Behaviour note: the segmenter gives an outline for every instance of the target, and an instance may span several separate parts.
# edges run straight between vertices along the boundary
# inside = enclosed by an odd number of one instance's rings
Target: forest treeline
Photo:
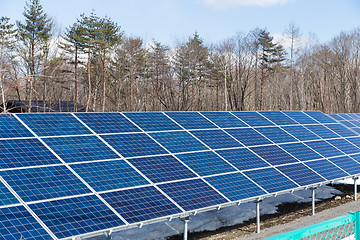
[[[24,100],[29,102],[37,100],[52,101],[74,101],[83,104],[87,110],[98,111],[208,111],[299,110],[318,110],[328,113],[351,112],[360,112],[359,100],[360,88],[360,28],[342,32],[327,43],[302,42],[299,27],[290,23],[285,32],[289,46],[285,49],[281,44],[276,42],[267,29],[255,29],[247,33],[238,34],[215,44],[209,44],[196,32],[186,40],[171,48],[157,41],[146,43],[139,37],[131,37],[124,33],[119,25],[108,17],[99,17],[94,11],[89,15],[82,14],[73,24],[65,29],[62,34],[56,34],[54,24],[44,10],[39,0],[28,0],[23,12],[24,20],[13,22],[5,16],[0,18],[1,58],[1,100]]]

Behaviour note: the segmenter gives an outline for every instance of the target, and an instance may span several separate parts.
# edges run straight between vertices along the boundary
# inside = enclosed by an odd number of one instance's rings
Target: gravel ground
[[[354,211],[360,211],[360,200],[356,201],[352,201],[336,207],[329,209],[327,209],[315,214],[315,216],[306,216],[291,222],[285,224],[281,224],[265,229],[258,234],[254,233],[247,235],[243,237],[236,238],[237,240],[250,239],[261,239],[297,229],[303,227],[318,223],[324,221],[344,215]]]

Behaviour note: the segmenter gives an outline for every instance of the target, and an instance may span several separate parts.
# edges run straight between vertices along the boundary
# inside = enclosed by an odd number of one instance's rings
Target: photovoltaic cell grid
[[[15,191],[30,207],[57,238],[65,238],[120,226],[154,219],[226,203],[291,189],[358,174],[360,173],[360,138],[356,130],[360,125],[360,117],[355,114],[326,115],[320,112],[263,111],[259,112],[173,112],[133,113],[91,113],[29,114],[0,115],[0,176],[8,185],[0,184],[0,235],[19,240],[19,232],[27,231],[26,239],[50,239],[51,237],[22,205],[10,191]],[[32,134],[23,123],[36,134]],[[149,186],[152,181],[157,186]],[[100,195],[93,195],[96,190]]]

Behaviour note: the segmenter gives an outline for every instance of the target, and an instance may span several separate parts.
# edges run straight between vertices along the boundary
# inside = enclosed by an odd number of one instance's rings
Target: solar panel
[[[296,142],[299,141],[293,137],[280,128],[278,127],[262,127],[260,128],[256,128],[257,132],[258,131],[272,141],[276,143]]]
[[[104,230],[114,227],[124,225],[124,222],[113,212],[98,198],[95,196],[92,195],[88,196],[84,196],[80,197],[56,200],[56,201],[41,202],[29,205],[34,212],[42,221],[55,234],[57,238],[64,238],[97,231]]]
[[[9,205],[19,203],[18,201],[12,193],[0,182],[0,206],[7,205]]]
[[[283,113],[293,119],[300,124],[318,124],[318,122],[314,120],[314,119],[307,115],[303,112],[293,111],[284,111]]]
[[[0,114],[0,138],[6,138],[25,137],[33,137],[33,134],[20,123],[13,115],[9,114]]]
[[[133,124],[123,116],[119,113],[75,113],[75,115],[95,132],[99,134],[106,133],[115,133],[136,132],[140,132],[140,130]]]
[[[187,129],[208,129],[217,128],[217,126],[216,126],[209,121],[198,113],[196,112],[166,112],[166,114],[178,123],[183,127]]]
[[[359,160],[356,158],[359,158],[358,155],[356,156],[349,157],[347,156],[343,156],[334,158],[330,158],[329,161],[330,161],[347,172],[351,174],[358,174],[360,170],[360,164],[356,161],[351,158],[353,158],[357,160]]]
[[[324,181],[325,179],[313,171],[308,168],[304,165],[300,163],[295,164],[287,165],[277,167],[277,170],[278,169],[300,185],[300,186],[304,186]]]
[[[290,125],[299,124],[287,116],[283,113],[278,111],[261,111],[260,114],[268,119],[272,122],[276,124],[277,125]]]
[[[1,169],[20,167],[33,166],[37,165],[60,164],[61,162],[57,159],[55,155],[50,152],[38,139],[8,139],[6,140],[0,140],[0,165]]]
[[[284,130],[301,141],[313,140],[320,139],[320,137],[316,135],[303,126],[285,126],[281,128]]]
[[[320,154],[325,157],[330,157],[339,156],[343,155],[340,151],[335,148],[328,143],[322,140],[318,141],[308,142],[304,142],[306,145],[310,147],[314,150]]]
[[[203,115],[211,121],[221,128],[230,128],[243,127],[247,127],[247,125],[243,122],[230,113],[228,112],[201,112],[202,116]]]
[[[161,182],[165,182],[175,180],[190,178],[196,177],[196,175],[178,161],[178,160],[171,156],[167,155],[168,156],[161,156],[142,158],[135,158],[129,160],[132,164],[142,172],[152,181],[156,183]]]
[[[307,162],[304,163],[325,178],[329,180],[334,179],[345,177],[350,175],[341,169],[327,160],[326,159],[322,159],[320,160],[313,161]]]
[[[320,112],[261,111],[257,112],[170,112],[132,113],[53,113],[0,115],[0,239],[21,238],[20,232],[24,239],[81,238],[123,228],[128,228],[225,206],[243,201],[248,201],[319,184],[360,174],[360,115],[350,114],[328,116]],[[7,209],[8,215],[1,215]]]
[[[91,131],[89,130],[74,117],[69,113],[42,113],[40,114],[18,114],[17,116],[29,127],[39,136],[51,136],[68,135],[72,135],[91,134]]]
[[[255,147],[249,148],[252,150],[268,162],[273,165],[278,165],[297,162],[299,161],[297,160],[293,157],[277,146],[273,145],[269,146]]]
[[[306,144],[300,143],[293,143],[289,144],[283,144],[279,145],[280,147],[301,161],[311,160],[315,159],[319,159],[322,158],[321,156],[310,148],[305,145]]]
[[[0,174],[4,179],[24,201],[28,202],[61,197],[65,196],[85,194],[86,193],[90,193],[90,190],[72,173],[64,166],[55,166],[53,167],[48,167],[32,168],[13,170],[1,171]]]
[[[174,122],[162,113],[160,112],[135,112],[131,113],[125,113],[123,114],[129,118],[142,129],[145,131],[156,131],[175,130],[181,130],[181,127],[179,126]]]
[[[71,165],[71,167],[77,173],[93,188],[97,191],[104,191],[108,190],[125,188],[130,187],[149,184],[144,178],[129,165],[122,160],[116,160],[114,161],[110,161],[96,162],[77,164]]]
[[[119,213],[124,217],[127,222],[134,223],[149,220],[182,212],[180,209],[162,194],[153,186],[138,188],[122,190],[123,191],[110,192],[101,194],[102,197]]]
[[[184,131],[179,131],[177,132],[165,132],[151,133],[150,135],[163,146],[168,150],[173,153],[187,152],[204,150],[208,150],[208,148],[188,133]]]
[[[46,144],[51,147],[51,149],[65,161],[69,163],[74,162],[79,162],[88,161],[109,159],[113,159],[120,158],[119,156],[101,141],[98,137],[94,136],[75,136],[73,137],[63,137],[45,138],[43,139]]]
[[[322,125],[309,125],[305,127],[307,128],[311,131],[315,133],[319,136],[324,139],[331,138],[337,138],[340,136],[338,135],[324,126]]]
[[[53,239],[46,231],[27,210],[22,206],[14,206],[12,207],[4,208],[0,208],[0,239],[9,240],[17,240],[21,239],[32,240],[44,240]]]
[[[319,111],[304,111],[304,113],[305,113],[316,120],[317,121],[321,123],[337,123],[336,121],[330,118],[330,117]]]
[[[116,150],[125,157],[132,157],[139,156],[154,155],[165,154],[168,152],[164,149],[144,133],[140,133],[136,134],[126,134],[104,135],[100,136],[107,142]]]
[[[347,140],[343,139],[335,139],[331,140],[327,140],[328,144],[329,143],[343,152],[347,154],[349,154],[358,153],[360,149],[349,142]]]
[[[340,121],[344,120],[343,116],[342,118],[340,114],[329,114],[327,115],[335,119],[336,120]]]
[[[271,142],[260,134],[254,130],[250,128],[244,128],[240,129],[229,129],[225,131],[228,133],[238,140],[246,146],[250,146],[261,145],[271,144]]]
[[[232,112],[232,114],[233,114],[240,119],[249,125],[254,127],[257,126],[270,126],[275,125],[269,121],[256,112]]]
[[[249,198],[266,194],[266,192],[256,185],[242,174],[240,173],[234,173],[232,174],[227,174],[210,177],[206,178],[206,182],[207,181],[222,193],[228,198],[233,201]]]
[[[187,211],[198,209],[221,204],[228,202],[228,201],[206,183],[200,179],[191,180],[176,182],[168,183],[159,185],[160,188],[180,205],[184,209]]]
[[[206,145],[213,149],[226,148],[242,147],[243,145],[230,136],[222,130],[198,130],[196,131],[191,131],[192,135],[193,134]]]
[[[259,157],[249,150],[245,148],[240,148],[242,149],[221,150],[216,152],[219,154],[225,159],[227,160],[236,167],[241,170],[252,169],[260,168],[269,166],[269,164],[267,163]]]
[[[237,170],[227,163],[220,157],[213,152],[211,151],[206,151],[204,152],[187,153],[181,154],[177,154],[176,157],[178,158],[188,166],[194,171],[201,176],[211,175],[216,174],[235,171]]]
[[[292,189],[293,189],[299,186],[298,185],[289,179],[280,172],[274,168],[263,168],[265,169],[261,169],[249,171],[243,173],[258,184],[268,192],[270,193]]]

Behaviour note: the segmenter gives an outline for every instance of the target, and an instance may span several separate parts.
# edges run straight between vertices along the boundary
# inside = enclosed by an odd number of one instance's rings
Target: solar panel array
[[[345,121],[352,123],[357,120],[347,120],[342,116],[328,116],[320,112],[265,112],[160,112],[138,113],[57,113],[0,115],[0,239],[51,239],[64,239],[153,222],[228,205],[345,178],[360,174],[360,135],[343,125]]]

